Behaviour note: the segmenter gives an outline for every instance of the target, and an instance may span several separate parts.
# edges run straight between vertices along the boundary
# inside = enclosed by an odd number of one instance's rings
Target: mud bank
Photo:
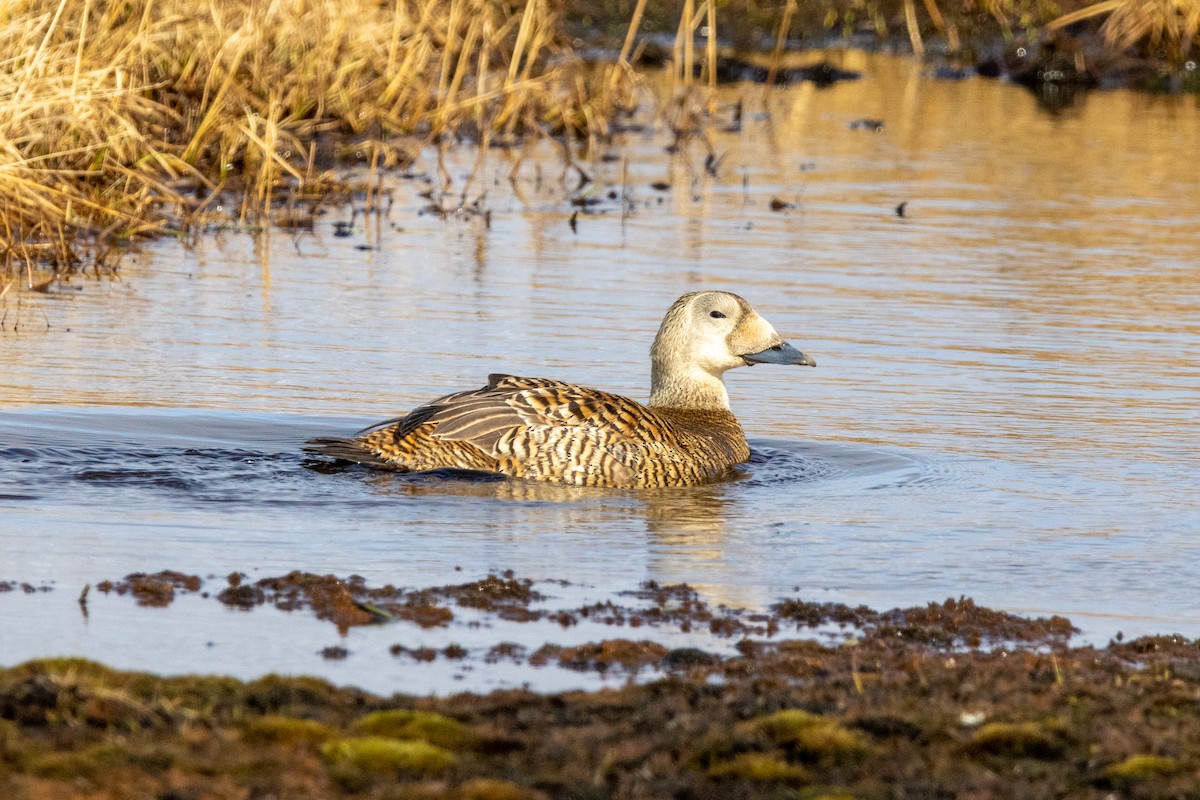
[[[578,646],[494,652],[483,658],[547,659],[581,670],[607,671],[629,678],[621,688],[553,694],[514,690],[446,697],[381,696],[311,678],[270,676],[247,682],[216,676],[165,677],[119,671],[79,659],[42,660],[0,670],[0,796],[16,798],[417,797],[440,798],[1018,797],[1189,797],[1200,779],[1200,643],[1170,636],[1071,648],[1072,625],[1065,618],[1027,619],[979,607],[967,598],[884,612],[787,598],[761,614],[708,606],[689,587],[646,584],[623,603],[547,612],[533,584],[506,574],[458,585],[411,590],[368,586],[362,581],[294,573],[250,582],[240,575],[209,596],[220,602],[281,607],[326,619],[333,625],[390,624],[398,609],[419,609],[409,621],[443,625],[462,607],[529,621],[553,612],[563,626],[585,614],[640,631]],[[197,575],[134,575],[99,587],[163,607],[173,592],[211,592]],[[654,631],[687,625],[725,632],[737,645],[727,653],[657,644]],[[476,657],[458,648],[422,656],[447,662]],[[838,636],[815,637],[818,628],[839,630]]]

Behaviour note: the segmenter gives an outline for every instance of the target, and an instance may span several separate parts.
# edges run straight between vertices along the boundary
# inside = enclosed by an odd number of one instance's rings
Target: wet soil
[[[309,678],[164,677],[121,672],[79,659],[41,660],[0,671],[0,796],[16,798],[243,798],[262,797],[577,798],[1192,797],[1200,780],[1200,642],[1169,635],[1072,648],[1073,626],[1062,617],[1028,619],[980,607],[967,598],[890,611],[787,599],[760,613],[711,606],[687,586],[646,585],[616,602],[549,611],[533,583],[507,573],[468,583],[412,590],[302,572],[249,582],[240,573],[219,579],[165,572],[97,584],[97,589],[127,594],[138,603],[194,591],[235,607],[272,606],[325,619],[339,628],[402,619],[441,626],[464,608],[517,621],[551,619],[566,626],[585,618],[647,631],[569,647],[498,644],[481,657],[485,663],[513,660],[630,676],[623,688],[551,694],[516,689],[441,698],[383,697]],[[647,630],[706,628],[737,643],[725,653],[664,646]],[[473,655],[453,644],[441,650],[393,650],[395,656],[456,662]],[[839,630],[838,640],[814,638],[814,628]],[[327,658],[357,658],[343,648],[330,648]]]

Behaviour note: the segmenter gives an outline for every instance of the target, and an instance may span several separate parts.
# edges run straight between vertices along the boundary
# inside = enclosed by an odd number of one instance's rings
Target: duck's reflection
[[[596,548],[612,549],[616,537],[618,549],[630,551],[630,558],[612,567],[611,582],[601,588],[618,592],[633,589],[650,580],[664,585],[686,583],[698,591],[705,602],[739,608],[759,607],[770,600],[758,588],[729,579],[737,554],[728,551],[732,523],[747,512],[745,490],[748,471],[740,470],[727,481],[695,487],[646,490],[595,489],[505,478],[485,473],[456,472],[400,473],[357,467],[345,468],[358,472],[369,490],[395,498],[417,498],[431,502],[430,515],[444,514],[446,523],[453,525],[458,501],[495,503],[487,512],[494,519],[493,537],[506,542],[529,542],[548,535],[561,546],[563,540],[554,534],[566,533],[572,538],[597,537]],[[526,575],[535,579],[573,578],[576,565],[564,562],[562,574]],[[522,572],[521,563],[500,563],[493,566]],[[562,553],[565,559],[578,558],[578,552],[569,547]]]
[[[738,472],[728,481],[694,487],[640,490],[588,488],[508,478],[490,473],[464,470],[441,470],[419,473],[403,473],[353,467],[348,468],[362,472],[365,484],[374,491],[407,497],[465,497],[533,504],[529,510],[542,525],[570,523],[572,517],[581,516],[594,528],[599,516],[609,523],[620,518],[641,522],[652,544],[662,545],[708,546],[718,550],[736,496],[729,490],[744,473]]]
[[[731,508],[736,502],[729,490],[730,483],[724,482],[674,491],[658,490],[643,495],[646,530],[653,542],[662,545],[710,546],[719,550]]]

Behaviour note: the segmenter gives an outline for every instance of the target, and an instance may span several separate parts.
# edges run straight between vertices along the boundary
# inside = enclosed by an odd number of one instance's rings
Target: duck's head
[[[765,319],[758,315],[743,298],[729,292],[706,291],[687,294],[677,300],[667,312],[651,349],[652,369],[651,405],[668,405],[684,407],[718,405],[729,407],[721,375],[729,369],[763,363],[816,366],[815,361],[786,342]]]

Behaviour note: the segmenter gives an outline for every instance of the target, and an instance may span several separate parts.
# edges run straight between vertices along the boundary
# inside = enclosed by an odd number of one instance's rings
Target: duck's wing
[[[453,406],[462,399],[471,397],[484,390],[469,390],[449,394],[424,404],[403,415],[375,423],[356,432],[354,437],[362,437],[386,428],[395,428],[395,433],[398,438],[418,428],[440,409]]]
[[[668,423],[635,401],[624,397],[555,380],[505,375],[491,375],[487,386],[477,391],[447,396],[412,412],[421,416],[415,426],[430,425],[429,434],[443,440],[467,442],[493,456],[499,455],[499,443],[506,437],[545,428],[577,427],[604,431],[615,439],[646,440],[660,437]],[[402,425],[408,427],[407,418]]]
[[[348,440],[327,439],[309,443],[308,450],[359,463],[421,470],[448,467],[506,471],[500,463],[510,458],[522,463],[531,458],[554,463],[587,457],[611,464],[609,471],[617,472],[624,468],[615,463],[645,444],[653,449],[674,438],[672,424],[632,399],[555,380],[494,374],[483,388],[446,395],[414,409],[410,414],[371,426]]]
[[[414,409],[407,414],[377,422],[358,431],[350,438],[325,437],[308,440],[302,449],[306,452],[373,466],[396,467],[396,459],[394,453],[384,452],[372,445],[379,437],[374,435],[386,431],[386,439],[393,443],[399,443],[421,428],[434,415],[443,410],[456,407],[462,401],[473,397],[486,390],[491,386],[493,378],[501,378],[506,376],[489,375],[489,387],[453,393],[438,398]]]

